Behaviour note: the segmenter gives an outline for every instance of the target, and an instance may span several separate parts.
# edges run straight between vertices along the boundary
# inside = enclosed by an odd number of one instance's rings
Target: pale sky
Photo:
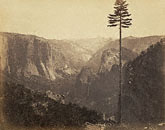
[[[113,13],[113,7],[116,0],[0,0],[0,32],[13,32],[27,34],[32,34],[47,38],[56,39],[65,39],[80,38],[103,37],[107,37],[118,38],[118,28],[107,28],[108,21],[107,17],[109,13]],[[124,29],[123,36],[138,36],[161,35],[165,35],[165,0],[126,0],[129,4],[128,8],[130,13],[132,14],[133,24],[129,29]]]

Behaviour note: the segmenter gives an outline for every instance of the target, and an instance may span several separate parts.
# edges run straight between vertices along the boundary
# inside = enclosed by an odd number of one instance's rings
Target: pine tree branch
[[[114,17],[108,16],[109,19],[116,20],[120,20],[119,17]]]
[[[115,6],[117,7],[113,7],[117,10],[121,9],[121,7],[119,6]]]
[[[121,24],[130,24],[132,22],[130,21],[121,21]]]
[[[127,7],[121,6],[120,9],[123,10],[128,10]]]
[[[122,14],[121,18],[122,17],[123,18],[131,16],[131,14]]]
[[[118,16],[115,14],[109,14],[109,16],[114,17]]]
[[[122,25],[126,25],[129,26],[133,24],[131,23],[122,23]]]
[[[110,19],[109,22],[110,23],[116,23],[121,21],[119,20],[114,20]]]
[[[131,21],[132,19],[131,18],[127,18],[123,19],[122,17],[122,21]]]
[[[129,24],[127,25],[131,24],[132,26],[131,21],[121,21],[121,24]]]
[[[121,11],[126,12],[128,12],[128,9],[126,8],[121,8]]]
[[[129,28],[129,26],[125,26],[123,25],[120,27],[125,28]]]
[[[121,20],[121,23],[131,23],[131,21],[129,20]]]
[[[123,6],[126,2],[126,0],[125,0],[122,2]]]
[[[130,4],[124,4],[121,6],[126,7]]]
[[[110,25],[106,25],[109,27],[115,27],[119,24],[112,24]]]
[[[120,16],[121,12],[120,14],[120,10],[115,10],[114,13],[116,16]]]

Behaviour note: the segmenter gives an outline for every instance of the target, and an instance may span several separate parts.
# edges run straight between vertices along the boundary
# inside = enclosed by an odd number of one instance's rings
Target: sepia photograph
[[[0,0],[0,130],[165,130],[165,0]]]

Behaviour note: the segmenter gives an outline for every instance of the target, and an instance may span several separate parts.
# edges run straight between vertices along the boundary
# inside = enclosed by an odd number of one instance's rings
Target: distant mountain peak
[[[131,36],[127,36],[129,37],[125,37],[125,39],[136,39],[138,37]]]

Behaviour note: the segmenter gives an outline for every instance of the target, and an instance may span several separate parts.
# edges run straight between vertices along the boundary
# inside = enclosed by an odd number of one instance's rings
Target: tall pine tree
[[[114,27],[119,26],[119,36],[120,34],[119,41],[119,73],[120,71],[119,78],[119,91],[120,89],[119,95],[118,108],[119,106],[118,113],[118,123],[122,122],[121,121],[121,103],[122,81],[122,58],[121,60],[122,54],[122,28],[129,28],[130,25],[132,25],[131,22],[132,19],[128,17],[132,16],[131,15],[128,11],[127,6],[128,8],[128,5],[125,0],[116,0],[115,6],[114,9],[114,14],[109,14],[108,19],[109,19],[108,23],[109,21],[108,27]]]

